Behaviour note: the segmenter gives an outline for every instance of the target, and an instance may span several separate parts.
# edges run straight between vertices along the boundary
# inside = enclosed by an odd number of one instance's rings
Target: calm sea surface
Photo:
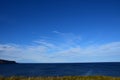
[[[44,63],[46,64],[0,64],[0,75],[5,76],[83,76],[94,75],[98,75],[111,76],[120,77],[120,63],[54,63],[50,64]]]

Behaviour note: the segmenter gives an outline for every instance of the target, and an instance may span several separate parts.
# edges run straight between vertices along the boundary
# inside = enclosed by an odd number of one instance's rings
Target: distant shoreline
[[[0,64],[16,64],[16,61],[13,61],[0,59]]]

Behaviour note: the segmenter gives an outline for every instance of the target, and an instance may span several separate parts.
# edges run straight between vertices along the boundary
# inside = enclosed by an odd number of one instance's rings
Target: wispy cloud
[[[56,30],[51,32],[54,32],[52,33],[60,34],[60,35],[65,33],[60,32]]]
[[[32,42],[36,45],[24,45],[24,46],[17,44],[0,44],[0,58],[6,59],[15,60],[19,62],[87,62],[110,61],[120,61],[119,57],[120,55],[120,42],[114,42],[98,45],[92,45],[92,44],[88,46],[84,47],[83,47],[79,44],[78,44],[81,39],[81,36],[79,39],[79,36],[69,33],[64,33],[53,31],[56,33],[58,33],[63,35],[59,37],[64,40],[64,41],[59,44],[55,44],[54,42],[50,42],[49,40],[42,40],[44,39],[34,41]]]

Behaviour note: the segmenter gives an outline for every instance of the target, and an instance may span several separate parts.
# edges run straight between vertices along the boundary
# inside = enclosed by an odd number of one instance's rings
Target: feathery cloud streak
[[[120,42],[114,42],[98,45],[91,44],[91,45],[84,47],[83,47],[78,43],[82,40],[80,36],[75,35],[71,33],[63,33],[56,31],[53,32],[58,35],[64,41],[59,44],[54,43],[54,42],[55,41],[51,42],[48,40],[41,39],[39,40],[33,41],[34,45],[24,45],[14,44],[0,44],[0,58],[5,59],[15,60],[19,62],[44,62],[48,63],[57,62],[101,62],[116,61],[120,61],[119,57],[120,55]]]

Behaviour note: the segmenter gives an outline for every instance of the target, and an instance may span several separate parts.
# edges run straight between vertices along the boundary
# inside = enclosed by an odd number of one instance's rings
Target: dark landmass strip
[[[68,76],[58,77],[60,76],[54,77],[23,77],[25,76],[21,77],[14,76],[8,77],[4,77],[0,76],[0,80],[120,80],[120,77],[116,77],[102,76]]]
[[[0,64],[16,64],[16,62],[14,61],[12,61],[0,59]]]

